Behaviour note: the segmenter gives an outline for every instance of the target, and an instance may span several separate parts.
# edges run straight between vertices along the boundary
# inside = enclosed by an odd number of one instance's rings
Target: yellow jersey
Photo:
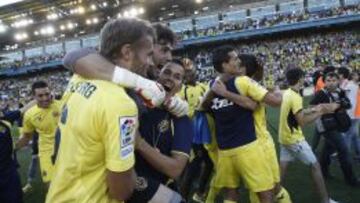
[[[69,81],[68,85],[67,85],[66,89],[63,94],[61,98],[61,102],[62,106],[61,104],[62,107],[67,101],[71,95],[71,93],[73,93],[75,91],[76,87],[77,84],[81,84],[79,82],[85,79],[80,76],[76,74],[74,74]]]
[[[36,105],[27,110],[24,115],[23,122],[22,133],[33,133],[37,132],[39,136],[39,143],[38,141],[39,149],[39,155],[46,154],[51,154],[53,153],[55,138],[55,133],[57,126],[60,114],[61,108],[61,102],[54,99],[48,108],[41,108]]]
[[[134,140],[135,133],[138,127],[138,112],[136,104],[127,94],[124,88],[106,81],[92,80],[87,80],[79,78],[73,81],[74,88],[68,88],[67,96],[67,100],[64,105],[59,124],[61,136],[60,145],[56,162],[54,175],[46,200],[47,203],[72,202],[82,203],[89,202],[99,202],[103,203],[114,202],[119,202],[109,197],[106,182],[106,171],[123,172],[132,168],[134,164]]]
[[[256,134],[257,138],[261,140],[266,139],[270,137],[270,134],[267,129],[265,106],[263,102],[262,102],[265,96],[268,92],[268,90],[252,79],[246,76],[240,76],[235,79],[235,83],[236,87],[240,93],[240,95],[243,95],[248,97],[257,102],[259,102],[259,106],[253,111],[254,122]]]
[[[303,109],[303,101],[301,95],[290,88],[283,92],[283,98],[280,111],[279,132],[279,142],[282,144],[287,145],[294,144],[305,139],[302,132],[301,128],[297,123],[296,118],[295,120],[295,115]]]
[[[201,98],[207,90],[208,88],[208,86],[206,84],[200,83],[197,82],[195,86],[189,85],[183,85],[181,90],[178,94],[183,100],[187,101],[189,105],[189,109],[188,116],[192,119],[194,115],[196,109],[198,108],[200,101]]]

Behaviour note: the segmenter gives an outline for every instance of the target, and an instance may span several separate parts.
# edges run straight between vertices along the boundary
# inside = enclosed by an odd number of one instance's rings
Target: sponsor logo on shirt
[[[233,105],[234,105],[234,103],[229,101],[230,100],[224,99],[222,99],[216,98],[212,100],[213,106],[212,104],[211,108],[216,110],[227,107]]]
[[[136,118],[132,117],[122,117],[124,118],[120,118],[120,128],[121,146],[126,146],[132,143],[136,128]]]
[[[170,128],[170,124],[169,120],[164,119],[164,120],[161,121],[158,125],[158,130],[160,133],[164,133],[165,132]]]
[[[134,151],[134,147],[131,145],[130,145],[126,146],[127,147],[121,149],[121,158],[124,159],[125,159],[132,155]]]

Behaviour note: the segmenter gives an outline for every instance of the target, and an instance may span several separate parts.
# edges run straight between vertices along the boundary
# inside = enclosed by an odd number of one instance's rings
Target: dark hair
[[[345,79],[349,79],[350,73],[349,69],[345,67],[340,67],[338,70],[338,75],[342,75]]]
[[[142,38],[147,35],[152,36],[155,40],[155,32],[151,25],[148,21],[132,18],[118,18],[120,19],[111,20],[106,23],[101,30],[100,35],[100,54],[108,59],[112,60],[118,57],[118,53],[122,46],[126,44],[134,44]]]
[[[182,67],[184,69],[185,69],[183,60],[182,60],[179,58],[174,58],[170,60],[169,63],[173,63],[178,65]]]
[[[263,68],[261,64],[260,64],[255,56],[250,54],[241,54],[240,53],[239,58],[241,61],[242,66],[244,66],[246,70],[246,74],[247,76],[252,78],[253,77],[256,75],[258,77],[254,78],[258,81],[262,79],[263,73]]]
[[[337,73],[333,72],[330,72],[326,74],[323,76],[323,80],[325,83],[325,80],[329,77],[337,77],[335,78],[339,79],[339,75]]]
[[[174,58],[172,59],[165,64],[164,67],[165,67],[170,64],[175,64],[181,67],[182,67],[182,68],[184,71],[185,73],[185,69],[183,61],[179,58]],[[181,79],[184,80],[184,77]]]
[[[293,69],[289,69],[286,73],[286,78],[289,85],[292,86],[297,84],[301,78],[303,78],[305,74],[303,70],[299,68],[291,68]]]
[[[212,62],[215,70],[219,72],[219,73],[223,73],[223,69],[222,64],[225,62],[229,62],[230,58],[229,53],[236,50],[235,49],[235,48],[231,46],[227,45],[225,45],[220,47],[219,47],[214,50],[212,54],[213,55]]]
[[[35,90],[40,88],[44,88],[48,87],[48,84],[44,81],[38,81],[34,83],[33,83],[31,88],[32,92],[32,94],[35,94]]]
[[[170,43],[171,45],[175,45],[176,41],[176,34],[167,26],[163,24],[159,23],[154,23],[153,26],[154,30],[155,28],[157,39],[157,43],[161,43],[159,44],[166,43]]]
[[[330,72],[335,72],[335,67],[333,66],[328,66],[326,67],[325,67],[323,71],[323,75],[325,75]]]

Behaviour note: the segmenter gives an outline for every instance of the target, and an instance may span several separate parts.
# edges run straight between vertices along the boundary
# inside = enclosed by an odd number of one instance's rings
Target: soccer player
[[[222,79],[227,90],[225,95],[220,95],[208,92],[201,106],[208,110],[209,106],[215,118],[216,134],[216,139],[219,147],[218,158],[216,169],[216,185],[220,188],[224,188],[228,189],[225,202],[237,202],[236,190],[240,185],[239,179],[242,179],[249,190],[257,193],[261,203],[268,203],[272,202],[272,191],[274,184],[271,175],[271,170],[265,159],[264,152],[256,135],[253,112],[257,107],[257,103],[242,95],[243,90],[242,85],[238,78],[233,75],[241,75],[240,66],[240,60],[234,48],[230,46],[223,46],[216,49],[213,53],[213,63],[214,67],[220,74]],[[219,81],[215,81],[214,84],[219,83]]]
[[[181,187],[182,195],[187,199],[194,181],[198,178],[199,182],[199,186],[192,199],[199,200],[205,200],[206,185],[211,175],[213,169],[213,165],[211,160],[208,155],[207,151],[203,145],[202,140],[194,138],[192,147],[194,156],[190,162],[182,179]],[[203,96],[207,89],[207,86],[204,84],[196,81],[196,71],[195,67],[190,59],[186,58],[182,60],[185,66],[185,81],[179,94],[178,95],[183,99],[189,103],[189,109],[188,116],[195,122],[194,118],[196,111],[199,107],[200,100]]]
[[[184,116],[179,118],[173,115],[163,108],[147,108],[142,114],[140,118],[140,130],[141,138],[139,135],[136,145],[136,159],[135,170],[143,187],[136,188],[133,195],[128,202],[135,203],[158,202],[182,202],[181,196],[176,189],[168,185],[169,181],[178,179],[182,173],[188,161],[192,142],[193,128],[192,124],[188,116]],[[168,98],[175,95],[181,88],[185,72],[181,60],[174,59],[164,65],[160,72],[157,81],[166,89]]]
[[[172,59],[172,51],[175,44],[176,35],[167,27],[161,24],[154,24],[153,27],[156,31],[157,39],[154,45],[153,57],[152,57],[154,64],[151,65],[147,71],[147,75],[151,80],[146,79],[140,76],[130,72],[118,66],[116,66],[103,57],[97,54],[95,50],[81,49],[68,53],[64,58],[64,66],[82,76],[88,78],[94,78],[113,82],[115,83],[131,89],[135,89],[145,100],[148,106],[153,106],[151,107],[162,105],[165,97],[161,87],[157,83],[152,80],[156,80],[162,66],[168,61]],[[188,104],[175,95],[168,104],[168,110],[179,117],[187,114]]]
[[[56,162],[54,177],[45,202],[122,202],[130,197],[134,189],[136,176],[133,169],[134,163],[134,147],[135,135],[138,125],[138,110],[135,103],[121,86],[106,81],[85,79],[78,77],[68,89],[66,101],[63,108],[59,126],[61,140]],[[140,75],[144,75],[151,60],[155,32],[148,22],[136,19],[122,18],[107,22],[101,30],[100,39],[100,54],[117,65]]]
[[[275,200],[276,202],[287,203],[291,202],[289,195],[285,188],[281,187],[280,182],[280,171],[274,142],[267,128],[265,105],[269,105],[274,107],[278,107],[281,105],[282,97],[281,93],[271,92],[257,82],[262,81],[263,72],[263,68],[254,55],[244,54],[240,54],[239,57],[241,62],[240,71],[242,76],[237,77],[235,82],[239,86],[241,95],[246,96],[255,101],[258,102],[258,107],[253,112],[253,114],[256,132],[257,137],[266,157],[266,161],[269,165],[272,173],[268,175],[273,177]],[[215,83],[212,89],[217,94],[226,96],[228,91],[220,81]],[[258,202],[257,198],[253,193],[249,193],[251,194],[250,198],[252,202]]]
[[[55,131],[57,127],[57,123],[59,119],[61,109],[60,102],[52,99],[51,91],[46,82],[42,81],[37,81],[32,86],[32,91],[34,98],[36,101],[36,105],[32,107],[27,111],[25,112],[23,120],[22,135],[16,144],[16,149],[19,149],[27,145],[32,138],[36,131],[39,136],[39,154],[40,168],[42,180],[46,185],[47,189],[52,178],[53,172],[53,164],[51,160],[51,156],[53,151]]]
[[[187,101],[189,105],[189,109],[188,116],[192,119],[196,110],[199,107],[200,99],[205,93],[208,88],[206,84],[202,83],[196,81],[196,69],[191,60],[187,58],[183,59],[183,61],[185,68],[185,74],[184,85],[183,85],[181,90],[178,94],[183,100]]]
[[[283,182],[285,177],[288,165],[295,159],[299,159],[303,163],[307,165],[311,168],[311,174],[315,184],[316,189],[319,194],[321,199],[321,203],[334,203],[337,201],[330,199],[324,181],[319,164],[310,146],[306,141],[302,132],[301,127],[316,120],[318,118],[323,114],[332,112],[339,106],[336,104],[321,104],[308,109],[303,109],[303,101],[299,92],[302,87],[304,79],[304,72],[298,68],[288,69],[286,74],[286,78],[290,87],[283,93],[283,100],[281,106],[279,129],[280,155],[281,182]]]

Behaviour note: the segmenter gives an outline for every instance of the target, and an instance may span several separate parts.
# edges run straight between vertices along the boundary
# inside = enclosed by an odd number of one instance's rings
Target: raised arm
[[[112,77],[115,69],[115,65],[110,62],[95,51],[97,50],[86,48],[75,50],[67,53],[64,58],[63,61],[64,66],[69,70],[74,72],[86,78],[91,78],[103,80],[112,81]]]
[[[135,89],[149,107],[159,106],[164,102],[165,98],[165,92],[162,86],[156,82],[145,78],[119,66],[116,66],[102,56],[94,50],[90,49],[79,49],[66,54],[63,60],[63,63],[66,68],[73,71],[83,77],[96,79],[109,81],[131,89]]]

